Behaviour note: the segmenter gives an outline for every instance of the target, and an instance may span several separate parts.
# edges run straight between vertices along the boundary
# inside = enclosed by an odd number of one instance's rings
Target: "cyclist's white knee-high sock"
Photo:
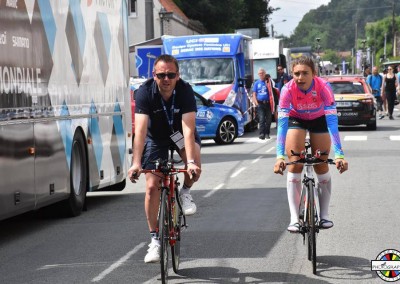
[[[327,172],[327,173],[319,175],[317,173],[317,178],[319,186],[318,187],[319,198],[320,206],[320,218],[329,220],[329,215],[328,213],[331,194],[331,177],[330,172]]]
[[[288,172],[287,175],[287,190],[288,200],[291,218],[290,224],[298,223],[299,215],[299,206],[301,190],[301,173],[294,173]]]

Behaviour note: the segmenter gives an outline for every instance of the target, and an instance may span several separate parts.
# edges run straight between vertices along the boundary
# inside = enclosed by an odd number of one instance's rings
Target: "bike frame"
[[[161,179],[160,188],[160,205],[158,215],[157,229],[156,230],[159,235],[162,249],[161,266],[161,273],[162,283],[166,283],[168,276],[168,247],[163,250],[164,246],[169,246],[171,250],[173,267],[174,272],[177,273],[179,267],[180,249],[180,244],[176,242],[180,242],[181,228],[187,228],[185,215],[183,213],[182,206],[178,197],[178,190],[179,184],[177,174],[187,172],[187,169],[175,168],[173,164],[181,162],[173,159],[173,150],[171,149],[170,159],[167,161],[163,161],[159,160],[155,161],[156,169],[146,169],[142,170],[142,173],[148,173],[157,175]],[[164,220],[163,229],[160,228],[160,220]],[[164,234],[164,229],[166,229],[167,234]],[[180,220],[183,220],[183,224],[181,224]],[[165,205],[166,210],[163,209]],[[161,218],[162,215],[165,218]]]
[[[299,217],[301,224],[300,231],[303,237],[303,243],[305,244],[307,234],[308,252],[308,260],[312,261],[313,274],[316,274],[316,237],[319,232],[320,212],[320,207],[318,193],[318,187],[314,178],[314,171],[313,166],[322,163],[334,164],[332,159],[324,160],[320,157],[329,154],[325,152],[321,153],[318,149],[314,155],[310,152],[311,146],[310,142],[306,139],[305,148],[301,153],[296,153],[292,151],[292,155],[300,158],[296,161],[287,163],[286,165],[303,164],[303,173],[301,197],[299,207],[300,216]]]

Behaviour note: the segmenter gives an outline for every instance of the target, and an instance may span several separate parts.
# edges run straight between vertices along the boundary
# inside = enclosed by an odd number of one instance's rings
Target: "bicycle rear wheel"
[[[169,189],[167,188],[162,188],[162,192],[158,219],[159,239],[160,237],[161,249],[160,261],[161,267],[161,277],[162,283],[167,283],[168,273],[168,255],[169,233],[169,228],[168,205],[168,198],[167,193]]]
[[[173,272],[177,273],[179,269],[180,259],[180,248],[181,232],[183,213],[181,209],[180,203],[179,200],[178,191],[179,190],[175,189],[175,197],[176,199],[172,214],[172,225],[174,229],[174,233],[175,241],[173,245],[171,245],[171,253],[173,268]]]
[[[315,213],[315,209],[314,190],[314,186],[312,181],[309,181],[307,185],[308,189],[308,197],[307,220],[308,226],[307,235],[308,245],[308,259],[312,262],[312,266],[313,274],[316,274],[316,232]]]

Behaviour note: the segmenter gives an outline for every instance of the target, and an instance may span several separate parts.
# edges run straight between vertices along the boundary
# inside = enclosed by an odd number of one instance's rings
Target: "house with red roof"
[[[134,59],[135,47],[138,45],[161,45],[161,35],[170,35],[179,36],[184,35],[203,34],[207,32],[204,27],[200,22],[188,18],[178,6],[171,0],[128,0],[128,34],[130,50],[130,65],[131,75],[135,75],[135,65],[132,59]]]

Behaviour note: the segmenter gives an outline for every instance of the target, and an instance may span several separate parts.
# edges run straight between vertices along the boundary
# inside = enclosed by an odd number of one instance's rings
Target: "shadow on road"
[[[204,283],[209,283],[226,284],[234,282],[235,283],[267,283],[271,282],[275,283],[282,282],[287,282],[306,283],[310,284],[317,283],[330,283],[321,279],[313,279],[303,275],[299,275],[282,272],[239,272],[239,270],[235,268],[223,267],[199,267],[193,268],[181,269],[179,272],[180,276],[170,275],[170,279],[182,279],[186,280],[185,283],[190,283],[190,279],[196,279],[196,283],[202,283],[197,280],[200,279],[204,280]]]

